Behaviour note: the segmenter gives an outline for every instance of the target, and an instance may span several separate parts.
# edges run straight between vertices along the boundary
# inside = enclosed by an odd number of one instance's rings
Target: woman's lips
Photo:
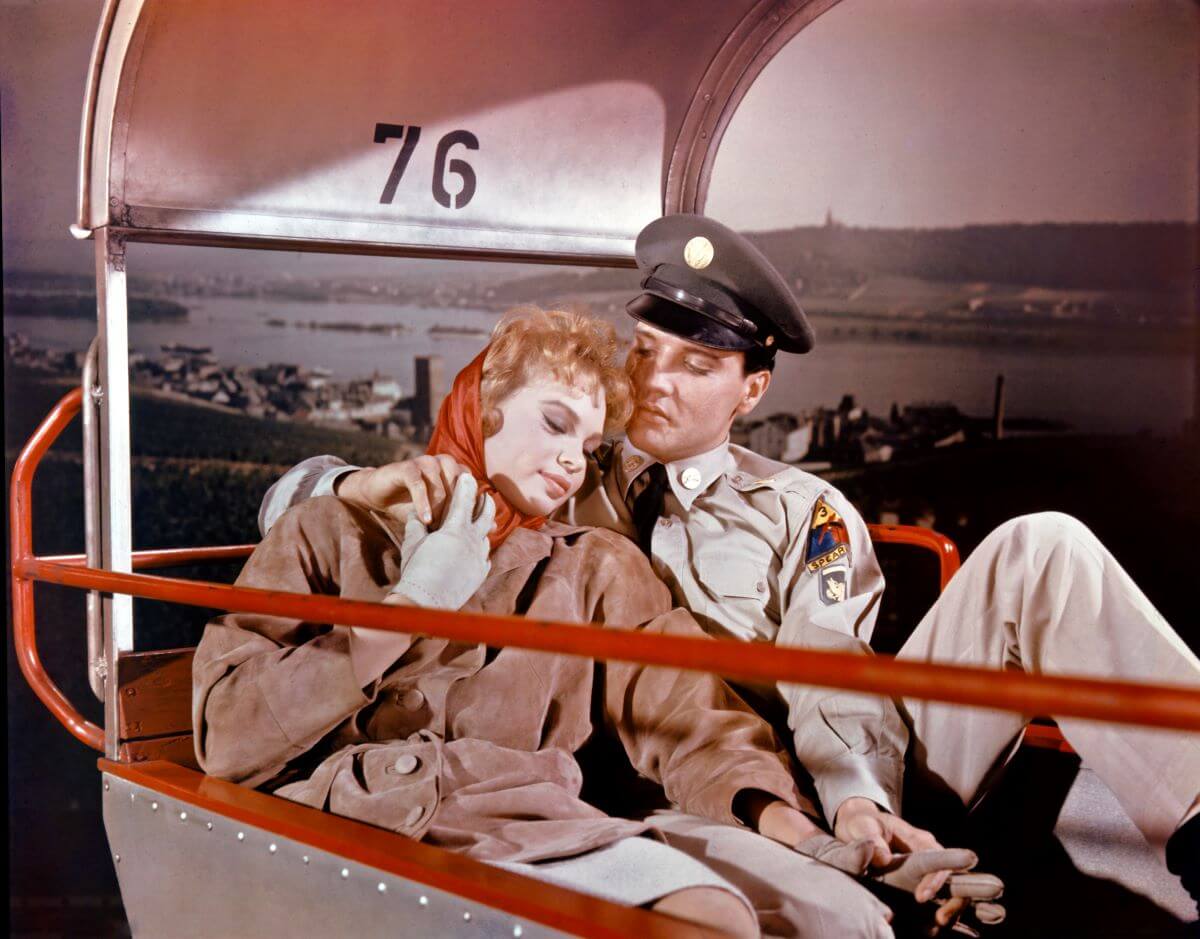
[[[569,480],[564,476],[544,471],[539,471],[540,475],[546,480],[548,493],[554,499],[560,498],[568,492],[570,485]]]

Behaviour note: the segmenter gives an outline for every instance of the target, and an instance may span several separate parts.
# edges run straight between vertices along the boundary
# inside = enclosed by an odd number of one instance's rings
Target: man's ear
[[[771,381],[772,373],[766,370],[761,370],[747,375],[744,380],[742,399],[735,412],[738,415],[745,415],[751,412],[757,405],[767,390]]]

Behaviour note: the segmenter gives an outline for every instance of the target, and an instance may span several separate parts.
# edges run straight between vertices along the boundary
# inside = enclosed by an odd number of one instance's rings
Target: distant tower
[[[833,216],[831,207],[829,207],[825,216],[824,227],[827,229],[831,229],[836,228],[838,224]]]
[[[424,433],[433,427],[439,410],[446,393],[444,364],[441,356],[432,355],[415,357],[415,382],[412,419],[415,426]]]

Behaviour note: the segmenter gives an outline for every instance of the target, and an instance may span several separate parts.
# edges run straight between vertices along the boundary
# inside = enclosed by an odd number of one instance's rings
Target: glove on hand
[[[414,513],[408,519],[402,546],[401,578],[391,590],[422,606],[457,610],[479,589],[490,570],[488,534],[494,524],[495,504],[489,496],[478,497],[477,483],[471,475],[465,473],[458,478],[442,524],[436,531],[430,532]]]
[[[1003,882],[993,875],[971,872],[979,860],[974,852],[964,849],[942,849],[918,851],[906,854],[894,854],[891,862],[881,869],[871,869],[870,864],[874,849],[871,839],[860,839],[847,844],[828,835],[820,834],[807,839],[794,846],[797,852],[821,861],[855,877],[868,877],[908,893],[914,893],[924,876],[939,870],[954,870],[936,901],[940,904],[959,898],[965,900],[981,925],[993,925],[1002,922],[1006,914],[1002,905],[992,902],[1003,895]],[[969,935],[978,936],[977,932],[965,924],[956,922],[954,930]]]

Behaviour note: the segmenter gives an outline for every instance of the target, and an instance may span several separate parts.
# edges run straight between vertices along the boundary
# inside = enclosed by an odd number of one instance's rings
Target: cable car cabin
[[[139,571],[178,563],[245,558],[250,546],[136,552],[132,543],[125,247],[131,242],[379,255],[631,267],[634,235],[657,215],[704,209],[708,179],[725,128],[755,77],[787,41],[833,4],[830,0],[678,3],[656,0],[630,5],[575,0],[498,9],[491,3],[374,2],[334,3],[108,0],[96,39],[83,116],[76,237],[95,240],[99,331],[81,388],[66,397],[30,442],[12,477],[14,631],[22,670],[43,702],[78,739],[104,753],[100,765],[105,824],[127,914],[136,935],[700,935],[704,929],[553,886],[377,829],[198,773],[191,741],[191,651],[137,653],[132,596],[238,610],[299,611],[297,597],[147,576]],[[688,649],[688,667],[1005,707],[1066,699],[1056,680],[966,674],[959,668],[878,663],[879,673],[822,675],[798,653],[703,643],[711,651]],[[85,432],[86,555],[38,559],[33,550],[29,495],[37,462],[81,407]],[[35,579],[89,590],[89,676],[104,705],[104,727],[87,722],[46,676],[37,654],[33,598]],[[601,657],[599,639],[571,639],[548,625],[538,639],[494,632],[504,624],[426,613],[419,628]],[[874,526],[876,541],[932,550],[939,566],[929,583],[944,586],[959,562],[953,543],[925,529]],[[381,624],[372,604],[332,601],[342,623]],[[1118,720],[1130,699],[1115,692],[1111,702],[1072,712]],[[1179,693],[1151,719],[1183,727]],[[667,645],[658,661],[683,665],[684,647]],[[1051,727],[1030,736],[1062,750]]]

